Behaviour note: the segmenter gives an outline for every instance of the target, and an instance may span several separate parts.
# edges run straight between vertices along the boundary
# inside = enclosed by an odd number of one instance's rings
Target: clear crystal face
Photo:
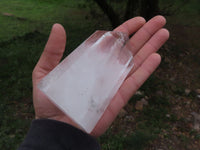
[[[102,31],[96,31],[67,57],[53,70],[45,77],[42,79],[38,85],[38,88],[46,94],[52,102],[58,106],[63,112],[80,126],[84,130],[88,133],[92,131],[99,120],[112,99],[118,90],[133,66],[133,58],[132,54],[125,45],[128,39],[128,35],[120,32]]]

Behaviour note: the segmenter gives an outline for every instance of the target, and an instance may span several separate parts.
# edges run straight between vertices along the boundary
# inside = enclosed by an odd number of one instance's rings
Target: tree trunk
[[[139,0],[128,0],[126,8],[124,17],[124,21],[125,21],[135,16],[136,14],[137,7],[139,7]]]
[[[119,15],[117,15],[117,14],[113,9],[106,1],[107,0],[94,0],[99,6],[108,17],[111,23],[113,28],[118,27],[116,26],[120,25],[120,22]]]
[[[159,13],[159,0],[142,0],[141,3],[141,8],[140,15],[142,16],[147,20],[148,20]]]

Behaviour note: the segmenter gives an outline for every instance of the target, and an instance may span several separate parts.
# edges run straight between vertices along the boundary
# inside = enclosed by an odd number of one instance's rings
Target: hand
[[[159,48],[164,44],[169,37],[169,32],[163,28],[166,22],[164,17],[160,16],[156,16],[146,23],[144,19],[140,17],[136,17],[127,21],[115,29],[114,31],[118,31],[127,33],[130,35],[135,34],[130,38],[129,43],[131,46],[131,50],[134,57],[134,66],[131,72],[122,85],[109,105],[101,118],[94,129],[91,134],[94,136],[99,136],[104,133],[116,117],[122,107],[124,107],[128,101],[139,88],[158,66],[160,63],[161,59],[160,55],[156,53]],[[33,77],[33,99],[36,116],[36,118],[45,118],[52,119],[68,123],[76,127],[78,127],[75,123],[54,105],[37,87],[37,83],[44,77],[53,69],[57,66],[61,59],[65,48],[66,40],[66,36],[64,28],[60,24],[55,24],[52,29],[50,36],[43,52],[37,64],[34,69],[32,79]]]

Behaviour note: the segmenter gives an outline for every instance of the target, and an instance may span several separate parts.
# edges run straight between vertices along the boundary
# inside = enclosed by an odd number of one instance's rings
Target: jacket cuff
[[[95,138],[84,132],[68,124],[54,120],[46,119],[35,119],[37,120],[33,120],[30,128],[26,137],[24,141],[21,145],[18,150],[100,150],[100,146]]]

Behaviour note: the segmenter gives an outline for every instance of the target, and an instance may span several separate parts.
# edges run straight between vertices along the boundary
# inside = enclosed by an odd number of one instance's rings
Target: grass
[[[0,9],[1,11],[0,13],[9,13],[15,15],[10,17],[1,15],[0,21],[2,22],[0,28],[5,30],[1,30],[1,32],[0,37],[1,41],[6,41],[14,37],[18,36],[22,36],[28,32],[32,32],[38,29],[42,31],[46,29],[46,31],[50,29],[49,25],[51,20],[55,20],[55,16],[48,14],[52,14],[53,12],[58,13],[56,7],[52,4],[45,5],[45,3],[39,3],[39,1],[32,1],[18,0],[14,1],[1,1]],[[47,23],[47,26],[44,26],[44,23]],[[18,18],[18,17],[23,18],[23,20]]]
[[[129,150],[133,150],[133,149],[137,150],[141,150],[145,148],[145,146],[147,146],[150,140],[154,139],[154,138],[151,133],[145,131],[141,131],[137,130],[132,134],[129,136],[124,136],[122,130],[121,132],[117,134],[113,134],[111,130],[109,130],[101,137],[100,138],[99,143],[100,141],[103,150],[122,150],[124,149]]]
[[[34,117],[34,111],[32,103],[32,92],[31,73],[42,52],[48,37],[48,35],[52,25],[57,22],[62,24],[65,28],[67,33],[67,45],[65,55],[66,55],[76,47],[87,37],[97,29],[110,29],[109,21],[102,22],[96,19],[92,19],[88,13],[89,11],[84,1],[62,0],[28,0],[0,0],[0,68],[0,101],[0,148],[5,150],[16,149],[23,139],[29,127],[31,121]],[[130,102],[131,110],[135,119],[133,127],[130,133],[126,134],[125,128],[117,132],[110,128],[99,140],[104,150],[111,150],[134,149],[141,150],[147,147],[162,134],[163,130],[170,130],[170,124],[178,120],[177,116],[171,113],[172,104],[170,95],[184,96],[184,89],[182,85],[172,85],[173,83],[160,78],[154,74],[140,89],[145,95],[135,95]],[[179,17],[173,15],[169,20],[170,22],[179,23],[186,25],[191,24],[196,25],[200,24],[197,18],[192,24],[190,18],[185,21],[181,19],[185,17],[184,11],[188,16],[193,15],[198,16],[199,12],[199,8],[197,6],[198,0],[192,0],[193,3],[189,3],[181,9],[182,13],[178,14]],[[144,111],[138,111],[134,109],[135,102],[145,96],[149,96],[149,105],[142,110]],[[179,135],[182,142],[188,141],[188,137]],[[192,131],[191,133],[196,139],[200,139],[199,134]],[[168,67],[167,63],[161,63],[162,68]],[[188,98],[194,98],[196,94],[192,93]],[[183,4],[177,0],[176,7]],[[8,13],[13,14],[10,16],[1,15],[4,13]],[[159,94],[157,90],[161,90],[164,94]],[[170,117],[165,116],[170,113]],[[163,6],[166,2],[162,1]],[[120,128],[120,124],[116,124]],[[166,138],[169,138],[166,133]]]
[[[47,37],[38,33],[30,33],[30,34],[12,41],[4,43],[2,43],[0,48],[1,56],[0,58],[2,62],[1,65],[1,69],[4,71],[0,74],[1,84],[0,88],[1,92],[0,98],[1,102],[0,108],[1,106],[0,127],[1,127],[0,134],[1,134],[0,139],[1,143],[0,144],[0,149],[15,149],[20,142],[27,131],[31,120],[33,117],[33,111],[31,94],[32,92],[31,74],[35,63],[39,56],[41,48],[44,44],[44,40]]]

